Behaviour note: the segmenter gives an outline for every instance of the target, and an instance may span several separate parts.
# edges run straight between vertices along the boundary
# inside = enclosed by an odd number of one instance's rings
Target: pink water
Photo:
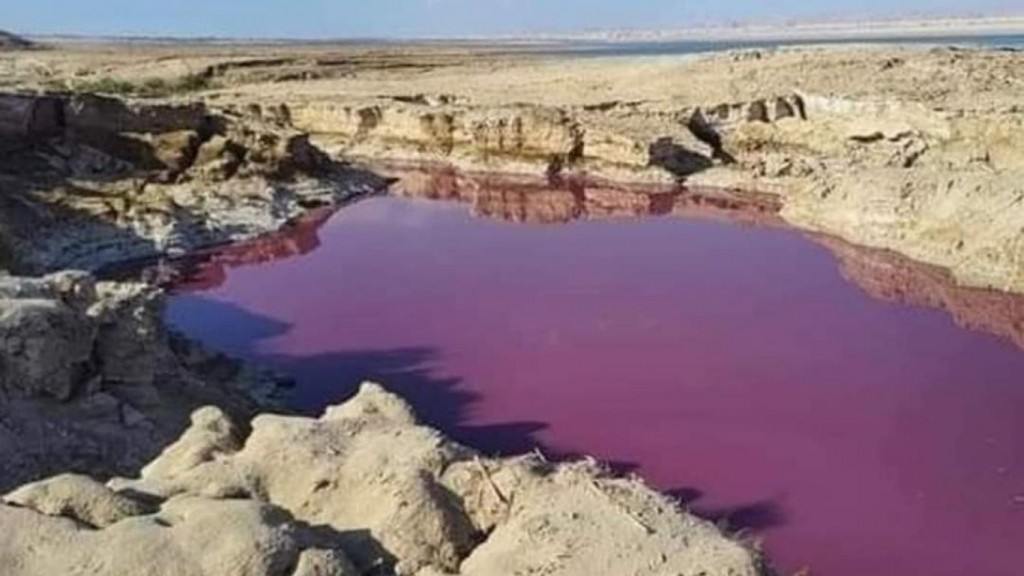
[[[1024,352],[1006,339],[958,328],[946,312],[877,301],[841,276],[831,252],[795,232],[669,217],[538,225],[476,218],[460,204],[377,197],[344,209],[319,229],[319,244],[304,242],[301,256],[230,270],[222,285],[176,296],[168,314],[184,331],[237,354],[260,359],[298,377],[298,407],[312,411],[347,397],[362,378],[378,379],[409,398],[426,420],[471,445],[493,452],[523,451],[538,444],[553,454],[587,453],[641,473],[652,485],[674,492],[700,513],[748,530],[763,540],[770,557],[785,573],[805,569],[822,576],[1021,576],[1024,565]]]

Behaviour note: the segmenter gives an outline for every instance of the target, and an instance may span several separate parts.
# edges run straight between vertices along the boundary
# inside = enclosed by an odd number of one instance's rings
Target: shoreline
[[[991,35],[996,36],[1024,34],[1024,15],[993,18],[951,18],[865,21],[859,22],[832,22],[765,25],[707,26],[708,27],[658,30],[599,31],[573,34],[542,36],[546,38],[573,40],[593,40],[614,42],[677,41],[685,40],[719,42],[748,40],[756,41],[803,40],[867,40],[891,37],[904,37],[912,39],[951,36],[973,37]]]

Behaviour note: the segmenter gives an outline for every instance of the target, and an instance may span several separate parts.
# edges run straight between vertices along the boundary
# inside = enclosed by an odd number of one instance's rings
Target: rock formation
[[[304,186],[265,186],[276,167],[236,170],[239,151],[255,147],[238,129],[278,135],[281,148],[303,132],[330,153],[353,159],[448,162],[464,169],[565,177],[584,175],[608,180],[743,188],[778,194],[786,222],[863,245],[895,251],[927,264],[949,267],[958,283],[979,287],[1024,292],[1020,227],[1024,113],[1019,105],[1024,61],[1017,52],[909,47],[865,50],[856,48],[754,50],[681,59],[585,59],[485,51],[478,49],[296,47],[288,51],[254,48],[231,56],[203,50],[170,58],[156,49],[119,59],[66,49],[38,53],[51,72],[43,79],[29,66],[16,68],[9,82],[33,88],[55,81],[75,84],[77,71],[107,62],[111,79],[153,76],[171,82],[188,71],[216,81],[217,91],[193,93],[193,107],[175,102],[128,105],[145,116],[187,117],[190,109],[218,120],[208,125],[143,127],[141,140],[125,123],[119,139],[104,138],[104,158],[73,151],[74,165],[104,172],[115,165],[108,157],[146,162],[148,176],[139,178],[146,193],[97,194],[94,181],[74,180],[85,193],[50,184],[53,199],[90,211],[105,210],[119,223],[114,229],[151,242],[136,248],[140,255],[171,251],[273,228],[252,218],[251,206],[278,207],[277,197]],[[22,130],[48,130],[61,116],[47,100],[32,118],[12,123]],[[84,261],[71,247],[55,242],[41,268]],[[45,155],[44,162],[66,163],[67,153]],[[195,194],[196,183],[211,180],[210,194]],[[226,221],[204,222],[203,213],[223,213]],[[105,106],[112,126],[125,115]],[[232,194],[216,182],[231,173]],[[12,126],[0,103],[0,128]],[[113,233],[108,229],[91,231],[92,238]],[[256,165],[268,154],[255,153]]]
[[[494,169],[554,176],[591,175],[614,181],[685,181],[693,185],[737,187],[774,192],[782,199],[782,216],[792,224],[875,247],[893,249],[921,261],[951,267],[958,280],[969,285],[1024,291],[1024,272],[1019,264],[1023,240],[1017,224],[1024,218],[1024,197],[1017,183],[1023,175],[1024,142],[1017,138],[1024,121],[1019,115],[951,114],[908,103],[860,101],[793,93],[733,103],[667,108],[663,105],[618,103],[597,107],[519,106],[512,115],[505,108],[397,103],[372,106],[368,122],[353,120],[363,113],[338,103],[316,104],[291,111],[294,125],[313,133],[330,149],[366,158],[448,162],[472,170]],[[444,117],[444,129],[439,131],[435,119]]]
[[[539,573],[563,575],[620,574],[704,574],[708,576],[752,576],[769,573],[756,551],[725,537],[711,524],[691,516],[635,479],[614,478],[592,463],[551,464],[538,454],[510,459],[487,459],[417,424],[407,404],[375,384],[364,384],[356,397],[315,419],[265,415],[255,418],[247,438],[221,411],[207,407],[194,414],[192,427],[134,479],[116,478],[104,485],[80,476],[61,476],[26,486],[8,494],[0,508],[0,563],[14,576],[83,572],[102,575],[153,574],[228,576],[270,575],[283,576],[381,574],[436,576],[443,574],[482,575]]]
[[[202,104],[140,103],[99,96],[0,94],[0,268],[39,273],[65,267],[93,270],[142,258],[178,253],[272,231],[313,209],[378,189],[383,183],[375,177],[329,160],[302,134],[269,121],[210,110]],[[0,429],[0,488],[66,469],[102,475],[130,471],[149,459],[187,425],[189,413],[199,405],[213,403],[242,418],[277,403],[280,379],[214,354],[169,332],[162,323],[162,294],[141,284],[96,283],[88,274],[66,272],[40,278],[0,276]]]
[[[91,270],[133,259],[178,253],[272,231],[316,206],[331,205],[381,188],[383,183],[371,175],[331,161],[300,132],[260,119],[212,111],[202,104],[147,104],[89,95],[42,96],[9,94],[0,96],[0,183],[6,192],[0,212],[0,234],[9,265],[27,273],[73,268]]]
[[[281,378],[242,365],[176,336],[164,327],[162,317],[163,297],[157,289],[141,284],[97,283],[86,274],[66,272],[37,279],[0,276],[0,461],[0,490],[51,473],[70,470],[106,475],[129,472],[154,455],[187,425],[190,412],[202,404],[215,403],[239,417],[250,415],[260,406],[273,405],[280,394]]]
[[[666,111],[635,106],[573,109],[564,107],[522,105],[496,108],[451,103],[450,99],[436,99],[380,101],[360,107],[324,102],[291,108],[290,122],[299,129],[309,132],[330,149],[341,150],[351,156],[381,159],[444,161],[479,168],[494,167],[501,171],[541,171],[550,175],[586,166],[592,169],[603,166],[609,171],[620,170],[620,176],[638,173],[652,167],[659,167],[679,179],[711,167],[721,152],[697,136],[687,125],[697,110]]]
[[[892,250],[926,263],[950,268],[958,283],[985,288],[1024,292],[1020,222],[1024,217],[1021,193],[1024,113],[1019,105],[1024,61],[1017,52],[935,48],[865,49],[859,48],[765,50],[709,55],[691,59],[587,60],[565,57],[536,60],[526,57],[433,58],[434,67],[405,78],[383,67],[331,81],[330,99],[323,87],[286,82],[269,101],[288,105],[290,122],[333,152],[372,159],[448,162],[467,170],[595,176],[614,181],[669,182],[684,180],[691,186],[737,187],[775,193],[781,198],[783,219],[798,227],[839,236],[853,243]],[[426,61],[430,53],[410,51],[388,58],[388,65]],[[325,58],[312,68],[333,69]],[[237,89],[244,102],[248,89]]]
[[[972,286],[1018,291],[1024,289],[1024,271],[1019,265],[1024,239],[1019,225],[1024,218],[1024,192],[1018,184],[1024,174],[1024,143],[1017,129],[1024,121],[1013,114],[949,113],[910,103],[856,101],[838,98],[806,97],[806,113],[813,123],[749,124],[724,133],[726,143],[761,186],[784,197],[783,218],[799,227],[826,233],[869,247],[890,249],[925,263],[949,267],[958,282]]]

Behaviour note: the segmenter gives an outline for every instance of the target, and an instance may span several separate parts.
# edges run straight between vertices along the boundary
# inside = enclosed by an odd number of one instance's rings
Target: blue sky
[[[543,31],[571,31],[600,28],[676,28],[701,23],[714,23],[799,20],[837,17],[882,17],[919,14],[962,14],[1024,12],[1021,0],[704,0],[700,1],[682,0],[0,0],[0,28],[25,33],[56,33],[299,38],[404,37],[482,35]]]

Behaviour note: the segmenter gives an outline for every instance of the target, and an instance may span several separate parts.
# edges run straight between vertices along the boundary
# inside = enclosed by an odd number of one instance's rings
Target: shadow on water
[[[288,334],[292,327],[289,323],[252,312],[234,303],[196,296],[179,298],[172,301],[169,308],[168,319],[175,328],[191,337],[215,346],[225,352],[252,358],[258,357],[258,346],[259,342]],[[231,330],[223,330],[226,325]]]
[[[290,324],[246,310],[236,304],[198,296],[192,296],[175,300],[170,312],[171,323],[179,330],[226,352],[267,365],[292,377],[298,384],[291,398],[290,407],[299,414],[317,417],[329,406],[340,403],[354,395],[363,381],[379,382],[409,402],[423,423],[445,431],[452,438],[488,454],[529,452],[539,445],[533,436],[547,426],[538,422],[516,422],[498,425],[480,426],[466,425],[467,411],[479,397],[476,393],[460,388],[460,378],[436,376],[434,369],[438,354],[437,350],[427,347],[416,347],[387,350],[349,350],[306,356],[267,354],[260,351],[260,342],[285,335],[292,329]],[[230,325],[230,330],[218,329]]]
[[[436,375],[439,351],[427,346],[382,350],[349,350],[305,356],[260,353],[260,342],[286,335],[292,328],[289,323],[253,312],[234,304],[196,295],[176,299],[170,310],[170,322],[178,329],[223,350],[279,370],[294,378],[297,384],[290,406],[298,414],[317,417],[329,406],[338,404],[354,395],[363,381],[376,381],[407,400],[423,423],[440,430],[456,441],[490,455],[514,455],[538,450],[551,460],[581,459],[585,454],[550,449],[536,436],[549,426],[545,422],[523,421],[478,426],[467,424],[473,404],[481,399],[479,394],[463,388],[461,378]],[[778,501],[763,501],[721,508],[701,506],[697,503],[705,494],[693,488],[663,490],[694,513],[731,531],[761,530],[784,524],[785,518]],[[629,474],[640,469],[636,462],[604,461],[606,466],[618,474]],[[231,326],[231,331],[217,330],[218,326]]]
[[[706,519],[714,521],[721,526],[732,532],[752,531],[760,531],[786,524],[786,516],[782,508],[781,498],[770,499],[737,506],[721,507],[709,507],[700,505],[698,501],[704,497],[704,492],[698,489],[687,487],[661,490],[681,503],[694,513]]]
[[[406,400],[424,423],[444,431],[452,438],[488,454],[528,452],[538,446],[533,436],[547,427],[541,422],[514,422],[484,426],[467,426],[468,411],[479,398],[477,393],[462,389],[460,378],[436,376],[433,368],[438,355],[436,350],[424,347],[389,350],[361,350],[322,354],[308,357],[272,356],[265,359],[275,367],[295,377],[300,386],[296,390],[294,407],[304,414],[317,415],[328,406],[339,403],[355,394],[360,384],[365,381],[379,382]]]
[[[760,531],[786,524],[786,517],[778,500],[763,500],[749,504],[720,508],[707,508],[699,506],[691,507],[691,511],[704,518],[715,522],[730,532]]]

